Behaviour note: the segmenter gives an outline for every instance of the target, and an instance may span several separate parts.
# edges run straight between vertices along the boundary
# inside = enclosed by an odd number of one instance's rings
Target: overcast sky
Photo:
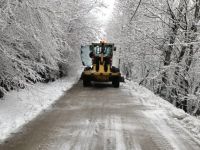
[[[107,7],[106,8],[102,8],[100,12],[98,12],[98,16],[100,20],[104,23],[106,23],[110,17],[112,13],[114,5],[115,0],[103,0],[105,3]]]
[[[104,1],[106,6],[105,8],[101,8],[101,11],[98,10],[98,12],[96,12],[97,16],[98,16],[99,20],[102,24],[103,25],[101,29],[102,33],[102,34],[99,40],[105,39],[106,41],[107,39],[107,37],[105,31],[105,27],[112,14],[114,6],[114,4],[115,0],[102,0]]]

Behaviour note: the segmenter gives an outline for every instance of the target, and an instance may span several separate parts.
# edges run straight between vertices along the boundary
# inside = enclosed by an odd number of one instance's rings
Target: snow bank
[[[179,109],[175,107],[170,103],[167,101],[156,95],[152,92],[146,88],[141,86],[137,83],[130,81],[126,81],[126,83],[124,86],[129,89],[134,96],[138,97],[142,104],[155,107],[158,109],[164,109],[171,118],[174,118],[175,121],[180,123],[180,125],[190,133],[195,138],[200,140],[200,120],[197,118],[186,113],[181,109]]]
[[[14,91],[7,93],[3,99],[0,99],[0,140],[1,142],[7,138],[10,134],[16,131],[23,125],[27,123],[34,118],[40,113],[44,110],[46,109],[60,97],[65,91],[69,89],[78,81],[78,77],[76,76],[57,80],[57,81],[46,84],[42,83],[36,83],[38,84],[28,86],[28,88],[22,90],[16,91]]]

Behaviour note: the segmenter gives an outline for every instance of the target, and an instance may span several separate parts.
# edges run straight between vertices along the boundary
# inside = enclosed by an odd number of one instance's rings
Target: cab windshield
[[[105,58],[106,57],[110,57],[112,54],[112,47],[110,46],[104,46],[104,47],[97,45],[98,46],[94,46],[94,52],[95,56],[99,56],[101,53],[102,51],[103,53]]]

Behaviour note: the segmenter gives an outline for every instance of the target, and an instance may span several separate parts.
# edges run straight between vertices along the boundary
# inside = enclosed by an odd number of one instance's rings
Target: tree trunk
[[[173,50],[173,45],[175,42],[176,37],[178,29],[178,27],[174,21],[173,26],[171,29],[171,32],[169,44],[168,49],[164,51],[164,66],[169,66],[171,61],[171,57]],[[161,97],[168,98],[167,95],[169,89],[168,88],[169,84],[168,80],[169,80],[168,78],[167,71],[165,71],[162,76],[162,83],[160,91],[161,92],[160,95]],[[170,102],[172,102],[171,99]]]

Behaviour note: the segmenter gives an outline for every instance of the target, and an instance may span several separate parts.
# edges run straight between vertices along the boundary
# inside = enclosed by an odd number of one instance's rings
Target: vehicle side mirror
[[[114,51],[116,51],[116,47],[114,47]]]

